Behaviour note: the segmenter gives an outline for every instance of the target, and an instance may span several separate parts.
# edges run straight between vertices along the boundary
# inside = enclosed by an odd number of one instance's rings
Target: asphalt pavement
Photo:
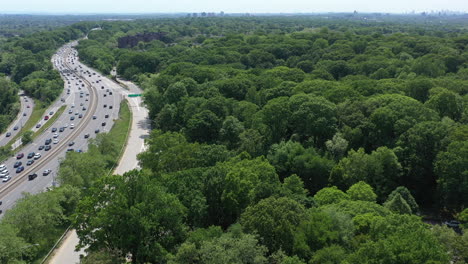
[[[45,190],[54,184],[60,158],[64,158],[68,149],[75,151],[86,151],[88,140],[84,138],[84,134],[90,134],[89,138],[95,138],[97,128],[100,133],[109,131],[118,115],[120,103],[123,97],[120,92],[114,90],[101,80],[105,79],[94,71],[79,63],[76,58],[77,52],[71,48],[76,42],[63,46],[52,58],[55,67],[61,72],[65,82],[65,88],[59,100],[48,109],[46,113],[58,108],[62,105],[66,105],[65,111],[52,125],[32,142],[15,153],[14,157],[2,162],[6,166],[11,177],[7,182],[1,182],[6,178],[0,178],[0,200],[4,202],[0,207],[3,212],[0,217],[22,197],[22,193],[26,192],[34,194]],[[50,143],[51,150],[39,149],[45,146],[46,139],[53,139],[56,132],[58,144]],[[14,165],[17,161],[22,162],[21,166],[24,166],[24,171],[17,173]],[[32,152],[40,153],[41,157],[37,159],[27,159],[27,155]],[[91,114],[87,114],[94,99],[97,103],[96,110]],[[46,176],[41,175],[45,169],[51,169],[51,173]],[[39,176],[29,181],[28,175],[35,173]],[[24,157],[17,159],[16,154],[23,153]],[[26,165],[29,160],[35,160],[31,166]],[[67,67],[71,67],[74,72],[69,71]],[[60,132],[60,127],[64,127],[64,131]],[[69,146],[69,142],[74,142],[73,146]],[[58,130],[52,133],[53,128]],[[86,117],[90,120],[83,121]],[[41,120],[41,126],[45,120]],[[72,123],[75,128],[71,128]]]
[[[3,134],[0,135],[0,146],[4,146],[8,144],[12,138],[16,136],[31,116],[34,106],[34,101],[30,97],[24,96],[20,96],[20,109],[15,119],[6,130]],[[19,95],[23,94],[23,91],[20,91]],[[7,137],[7,133],[11,134]]]

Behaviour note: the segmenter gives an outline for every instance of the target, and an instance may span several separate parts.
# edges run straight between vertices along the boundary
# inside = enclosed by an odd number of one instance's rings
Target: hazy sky
[[[45,12],[50,13],[65,13],[69,14],[82,13],[145,13],[190,12],[216,12],[223,11],[227,13],[247,12],[254,13],[272,12],[277,13],[281,12],[285,13],[298,12],[306,13],[309,12],[351,12],[355,10],[359,12],[382,12],[399,13],[415,11],[447,10],[468,12],[468,0],[76,0],[72,1],[68,0],[0,0],[0,13],[41,13]]]

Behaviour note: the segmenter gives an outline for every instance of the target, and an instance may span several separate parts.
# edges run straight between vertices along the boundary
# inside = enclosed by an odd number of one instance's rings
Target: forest
[[[107,175],[105,171],[115,150],[110,142],[102,139],[82,158],[68,155],[59,174],[61,186],[55,190],[54,210],[46,210],[57,226],[71,222],[80,237],[80,247],[87,247],[88,254],[81,263],[124,263],[127,257],[134,263],[208,264],[225,263],[314,264],[333,263],[468,263],[468,257],[468,71],[468,25],[465,19],[448,17],[356,15],[343,16],[162,18],[99,23],[100,30],[90,31],[87,39],[80,40],[78,48],[80,60],[108,75],[114,67],[122,78],[132,80],[144,89],[144,100],[154,127],[147,141],[147,150],[138,156],[141,168],[122,175]],[[127,48],[118,48],[118,38],[146,32],[163,32],[166,37]],[[20,243],[35,243],[27,235],[34,227],[15,229],[12,213],[8,225],[0,226]],[[95,22],[80,22],[62,30],[66,32],[84,32],[96,26]],[[28,81],[18,70],[11,70],[13,80],[24,84]],[[452,229],[441,222],[455,219],[461,224]]]

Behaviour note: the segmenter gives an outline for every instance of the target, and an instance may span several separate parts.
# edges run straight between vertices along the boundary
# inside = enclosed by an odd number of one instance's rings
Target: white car
[[[58,138],[59,135],[56,133],[54,133],[53,136],[53,138]]]
[[[59,140],[58,139],[54,139],[53,142],[53,144],[58,144]]]
[[[70,127],[70,129],[74,129],[74,124],[71,124]]]
[[[41,158],[41,154],[40,153],[36,153],[34,156],[35,161],[36,160],[40,158]]]
[[[0,166],[0,170],[3,169],[7,168],[6,167],[6,165],[5,164],[1,164]]]
[[[63,127],[67,128],[68,127],[68,123],[65,123]]]
[[[7,175],[9,176],[7,176],[3,178],[3,182],[6,182],[10,180],[11,178],[11,176]]]
[[[4,173],[0,173],[0,178],[3,178],[9,176],[9,172],[2,172]]]

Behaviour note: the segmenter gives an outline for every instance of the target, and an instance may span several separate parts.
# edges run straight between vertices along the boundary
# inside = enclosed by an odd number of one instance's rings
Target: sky
[[[468,0],[168,0],[76,0],[72,1],[68,0],[0,0],[0,13],[48,13],[71,14],[94,13],[168,13],[191,12],[218,12],[223,11],[227,13],[309,13],[332,12],[351,12],[355,11],[362,12],[405,13],[413,11],[419,12],[432,10],[437,11],[444,10],[468,12]]]

